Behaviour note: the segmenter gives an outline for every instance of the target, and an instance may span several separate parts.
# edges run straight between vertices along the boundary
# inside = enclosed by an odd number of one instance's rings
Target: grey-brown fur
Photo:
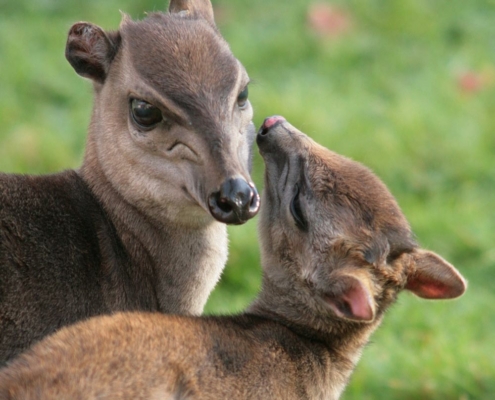
[[[258,135],[258,144],[266,165],[265,185],[260,224],[260,241],[262,248],[263,282],[261,293],[245,313],[231,317],[197,317],[171,316],[149,313],[125,313],[97,318],[63,329],[28,351],[0,373],[0,399],[95,399],[108,398],[131,399],[337,399],[342,392],[359,358],[361,350],[382,319],[384,313],[404,287],[425,298],[450,298],[460,296],[467,285],[455,268],[435,254],[418,248],[414,241],[408,224],[391,194],[369,170],[357,163],[323,148],[281,119],[270,128],[264,127]],[[292,203],[299,187],[299,205]]]
[[[66,51],[67,59],[79,74],[94,81],[95,97],[84,162],[79,170],[44,176],[0,175],[0,365],[59,327],[99,314],[128,310],[142,310],[172,313],[200,314],[208,296],[219,278],[227,257],[227,236],[225,223],[242,223],[256,214],[258,197],[249,175],[250,149],[254,136],[251,105],[239,97],[250,79],[215,27],[210,0],[171,1],[169,13],[156,13],[137,23],[125,16],[118,32],[106,32],[91,23],[77,22],[69,32]],[[158,108],[164,118],[157,124],[145,129],[137,124],[131,99],[143,100]]]

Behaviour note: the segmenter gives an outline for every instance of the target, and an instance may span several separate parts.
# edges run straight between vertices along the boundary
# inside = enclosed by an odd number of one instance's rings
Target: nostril
[[[219,209],[226,213],[229,213],[233,211],[233,207],[231,203],[230,203],[228,199],[219,197],[221,198],[217,198],[217,205]]]
[[[260,137],[261,136],[265,136],[268,132],[269,130],[268,128],[264,128],[262,127],[259,132]]]

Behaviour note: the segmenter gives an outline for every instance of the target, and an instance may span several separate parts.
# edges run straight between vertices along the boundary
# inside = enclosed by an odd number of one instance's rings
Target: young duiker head
[[[382,182],[366,167],[320,146],[280,117],[267,118],[257,136],[258,147],[266,165],[265,182],[260,223],[260,238],[264,271],[264,285],[268,285],[277,297],[273,302],[285,305],[277,311],[292,319],[323,330],[328,326],[346,327],[350,323],[369,323],[380,320],[384,311],[395,300],[399,290],[406,289],[423,298],[432,299],[454,298],[463,294],[466,288],[466,282],[454,267],[433,252],[420,249],[414,241],[409,225],[393,197]]]
[[[66,57],[77,73],[92,80],[95,88],[95,102],[85,160],[81,173],[91,182],[93,171],[97,170],[128,202],[156,218],[189,220],[193,223],[214,218],[220,222],[238,224],[245,222],[256,214],[259,206],[259,197],[249,175],[251,146],[255,132],[252,122],[252,110],[248,97],[248,75],[216,28],[213,17],[213,10],[209,0],[171,0],[168,13],[152,13],[144,20],[135,22],[124,16],[118,32],[106,32],[97,26],[84,22],[77,23],[70,29],[66,50]]]

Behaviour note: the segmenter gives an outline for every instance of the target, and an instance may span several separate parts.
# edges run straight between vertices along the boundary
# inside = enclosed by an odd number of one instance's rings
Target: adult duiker
[[[94,315],[127,310],[161,311],[167,313],[200,314],[209,294],[218,280],[227,258],[226,224],[242,224],[258,212],[259,196],[250,178],[250,150],[254,135],[251,106],[248,100],[248,75],[216,28],[210,0],[172,1],[168,13],[154,13],[138,23],[125,16],[118,31],[106,32],[93,24],[82,22],[74,24],[68,34],[66,57],[77,73],[91,80],[94,86],[94,105],[82,168],[47,176],[0,175],[0,365],[57,328]]]

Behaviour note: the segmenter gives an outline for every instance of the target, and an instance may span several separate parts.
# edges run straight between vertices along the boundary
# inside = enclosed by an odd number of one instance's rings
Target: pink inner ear
[[[416,270],[409,275],[407,281],[405,288],[420,297],[428,299],[447,299],[459,297],[465,292],[467,285],[466,281],[458,271],[444,259],[432,252],[419,249],[412,253],[414,261],[416,265]]]
[[[444,299],[451,298],[459,296],[458,295],[455,289],[450,287],[447,285],[437,281],[428,279],[420,276],[414,276],[416,277],[409,278],[405,288],[416,294],[418,296],[427,299]]]
[[[368,294],[361,284],[353,285],[348,292],[343,295],[342,299],[348,303],[354,318],[365,321],[371,321],[374,317],[370,299]]]
[[[326,300],[331,308],[336,314],[337,316],[358,321],[372,321],[374,318],[374,309],[373,309],[371,296],[368,291],[359,280],[352,278],[348,278],[346,282],[347,286],[343,293],[339,296],[326,296]]]

